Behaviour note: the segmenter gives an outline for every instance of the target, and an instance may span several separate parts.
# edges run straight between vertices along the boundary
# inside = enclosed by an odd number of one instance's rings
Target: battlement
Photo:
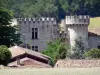
[[[76,16],[66,16],[65,23],[66,21],[66,25],[81,24],[84,25],[89,25],[90,21],[90,17],[87,15],[83,16],[85,15],[78,15],[80,16],[74,15]]]
[[[55,18],[50,18],[42,17],[40,18],[17,18],[17,22],[20,23],[22,23],[27,24],[25,23],[30,24],[34,24],[32,23],[37,24],[45,24],[52,25],[50,24],[54,25],[58,24],[57,23]]]
[[[25,21],[23,22],[30,21],[42,21],[40,22],[48,21],[52,21],[52,22],[57,20],[54,18],[47,18],[43,17],[41,18],[20,18],[16,19],[20,22],[21,22]]]

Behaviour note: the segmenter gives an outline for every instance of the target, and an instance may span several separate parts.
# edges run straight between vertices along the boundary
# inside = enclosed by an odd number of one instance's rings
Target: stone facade
[[[89,41],[88,39],[89,45],[90,50],[92,48],[100,48],[100,35],[89,35]]]
[[[36,47],[38,51],[44,50],[46,48],[47,44],[47,42],[51,41],[59,37],[59,34],[58,29],[59,29],[55,19],[53,18],[19,18],[18,21],[20,29],[21,39],[23,43],[25,43],[30,44],[33,49],[36,49]]]
[[[80,37],[81,39],[87,49],[88,47],[88,30],[89,20],[89,16],[83,16],[79,15],[81,16],[66,16],[65,20],[65,24],[64,22],[65,25],[63,25],[65,29],[63,29],[67,35],[66,36],[68,39],[69,37],[69,43],[71,46],[71,48],[74,47],[75,43],[75,40],[79,39]]]
[[[52,41],[57,38],[62,37],[66,38],[68,43],[70,44],[71,48],[75,45],[75,40],[79,38],[80,37],[83,42],[85,47],[88,48],[95,48],[99,46],[100,46],[100,36],[90,36],[88,31],[88,26],[90,22],[90,17],[87,15],[82,15],[76,16],[77,15],[73,16],[66,16],[64,20],[63,18],[61,21],[61,23],[58,23],[55,18],[19,18],[18,17],[17,22],[14,22],[14,24],[17,23],[17,25],[18,25],[20,29],[21,39],[24,44],[29,44],[33,50],[40,51],[44,50],[46,48],[47,44],[47,42]],[[17,20],[13,20],[15,21]]]

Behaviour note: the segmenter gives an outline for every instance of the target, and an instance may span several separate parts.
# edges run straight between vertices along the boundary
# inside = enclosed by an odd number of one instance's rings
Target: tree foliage
[[[8,0],[0,0],[0,7],[4,7],[7,8],[8,6]]]
[[[0,47],[0,63],[1,65],[5,65],[6,66],[9,62],[11,58],[11,53],[6,46],[2,45]]]
[[[67,54],[67,50],[68,51],[65,44],[61,43],[63,44],[59,44],[61,45],[57,48],[58,54],[57,56],[59,56],[56,58],[61,59],[65,59]]]
[[[4,45],[8,46],[8,47],[17,43],[19,43],[19,34],[16,33],[17,29],[17,27],[13,26],[11,26],[10,22],[11,24],[11,20],[13,16],[12,12],[6,9],[2,8],[0,8],[0,45]]]
[[[51,57],[51,60],[54,65],[55,63],[58,59],[65,59],[66,58],[67,50],[67,46],[64,44],[62,44],[61,40],[57,39],[59,40],[52,41],[54,42],[49,42],[47,47],[42,53]]]
[[[90,50],[86,52],[85,52],[84,56],[85,54],[85,57],[90,58],[100,58],[100,49],[94,48]]]
[[[73,52],[72,53],[70,57],[73,59],[83,59],[84,57],[85,48],[84,45],[83,40],[82,42],[81,38],[75,40],[75,45],[72,49]]]
[[[99,11],[100,5],[100,0],[0,0],[0,4],[1,2],[2,6],[5,5],[3,6],[7,5],[7,7],[5,7],[13,11],[14,12],[14,16],[17,17],[44,17],[42,16],[49,17],[56,17],[58,19],[64,18],[66,14],[67,15],[85,15],[96,16],[100,16],[100,9]]]

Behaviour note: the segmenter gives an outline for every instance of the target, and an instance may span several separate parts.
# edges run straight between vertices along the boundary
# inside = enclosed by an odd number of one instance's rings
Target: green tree
[[[62,59],[66,58],[67,49],[64,43],[63,45],[60,39],[58,39],[52,42],[49,42],[47,47],[45,51],[44,49],[42,53],[51,57],[52,64],[54,65],[55,63],[58,59]]]
[[[0,7],[4,7],[7,8],[8,4],[8,0],[0,0]]]
[[[75,40],[75,45],[72,49],[73,52],[72,52],[70,57],[73,59],[83,59],[84,57],[85,48],[84,45],[83,40],[82,42],[81,38]]]
[[[10,22],[11,24],[11,20],[13,16],[11,12],[11,11],[8,10],[3,8],[0,8],[0,45],[5,45],[9,47],[10,46],[15,45],[13,44],[18,44],[19,42],[19,34],[16,33],[18,28],[15,26],[11,26]]]
[[[55,1],[53,0],[16,0],[18,1],[14,0],[10,0],[9,2],[10,6],[9,4],[9,9],[10,9],[16,14],[13,14],[17,17],[56,17],[57,15],[57,6],[55,6]]]
[[[5,65],[6,66],[9,62],[11,58],[12,54],[11,56],[11,53],[6,46],[2,45],[0,47],[0,63],[1,65]]]
[[[99,11],[100,5],[100,0],[0,0],[1,1],[1,5],[3,6],[7,5],[6,6],[14,12],[15,17],[42,17],[40,16],[44,17],[42,16],[49,17],[56,17],[57,19],[61,19],[65,17],[67,15],[85,15],[96,16],[100,16],[100,9]]]
[[[60,59],[65,59],[67,55],[68,47],[66,47],[66,45],[62,43],[63,44],[59,44],[61,45],[57,48],[58,53],[57,58]]]
[[[86,52],[85,52],[84,56],[85,54],[85,57],[90,58],[100,58],[100,49],[94,48],[90,50]]]

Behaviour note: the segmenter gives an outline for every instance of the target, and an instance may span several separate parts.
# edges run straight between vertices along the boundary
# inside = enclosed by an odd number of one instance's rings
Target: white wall
[[[89,20],[90,20],[89,16],[79,15],[80,16],[75,15],[73,16],[66,16],[65,22],[66,30],[67,31],[68,31],[70,41],[71,49],[74,45],[75,47],[75,40],[79,38],[81,38],[81,39],[83,42],[86,48],[88,48],[88,30]]]
[[[79,38],[80,36],[81,38],[81,39],[83,42],[86,48],[88,48],[88,30],[86,25],[77,25],[79,26],[75,25],[73,26],[68,27],[69,34],[70,38],[70,42],[71,48],[75,45],[75,40]]]

